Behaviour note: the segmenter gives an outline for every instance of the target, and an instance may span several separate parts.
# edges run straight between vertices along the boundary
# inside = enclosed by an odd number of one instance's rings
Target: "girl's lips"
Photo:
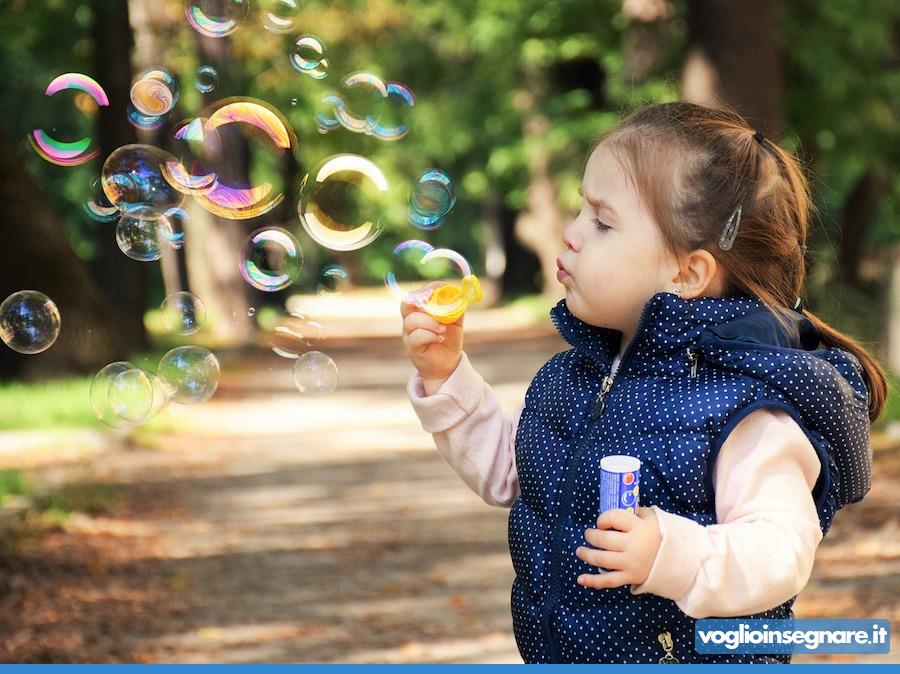
[[[571,274],[563,267],[562,263],[558,258],[557,263],[558,268],[557,275],[557,280],[561,283],[565,283],[566,280],[572,278]]]

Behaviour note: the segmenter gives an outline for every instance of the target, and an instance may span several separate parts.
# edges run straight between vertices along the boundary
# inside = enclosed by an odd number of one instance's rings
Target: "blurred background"
[[[235,32],[216,39],[193,29],[179,0],[0,0],[0,61],[6,74],[0,93],[0,193],[4,210],[0,256],[0,300],[20,290],[41,290],[57,304],[63,325],[57,343],[40,355],[23,355],[0,344],[0,662],[520,662],[511,631],[505,511],[483,505],[440,459],[407,403],[404,385],[412,370],[402,353],[398,302],[384,285],[385,274],[402,270],[394,246],[418,238],[463,254],[484,285],[485,299],[467,315],[466,350],[512,412],[540,364],[563,346],[546,313],[563,294],[554,276],[562,229],[576,208],[583,165],[592,141],[637,106],[680,99],[732,107],[804,161],[820,213],[811,228],[805,301],[814,313],[866,343],[892,374],[900,371],[900,180],[900,6],[887,0],[597,0],[221,1],[221,13],[239,8]],[[170,149],[174,132],[217,100],[249,96],[275,107],[296,135],[296,148],[274,168],[250,149],[233,159],[244,172],[266,174],[286,195],[276,207],[254,219],[228,219],[185,199],[181,246],[162,246],[160,260],[139,263],[117,245],[116,222],[89,217],[104,161],[115,148],[137,142]],[[842,511],[819,550],[813,577],[795,605],[796,616],[900,618],[900,399],[894,391],[874,432],[875,484],[867,499]],[[98,421],[88,400],[92,377],[107,363],[126,360],[154,371],[162,355],[181,344],[209,348],[222,366],[215,396],[198,405],[169,405],[151,420],[112,430]],[[338,152],[366,156],[388,181],[379,208],[382,235],[361,249],[340,252],[318,244],[300,224],[297,209],[304,175]],[[346,75],[363,72],[409,87],[416,97],[402,118],[410,133],[395,141],[318,124],[323,98],[338,91]],[[302,270],[290,288],[265,293],[243,280],[240,253],[250,232],[269,225],[290,231],[303,249]],[[416,229],[407,216],[410,188],[431,167],[452,178],[456,203],[437,230]],[[179,94],[173,109],[154,124],[128,118],[129,91],[136,76],[156,67],[173,74]],[[101,153],[84,164],[63,167],[44,160],[26,140],[36,127],[94,140]],[[313,348],[329,355],[339,373],[337,389],[323,396],[303,395],[292,376],[293,358]],[[159,310],[164,298],[181,290],[200,297],[208,314],[201,330],[186,337],[166,329]],[[86,73],[103,86],[109,107],[71,91],[45,97],[46,85],[63,73]],[[293,45],[301,35],[317,37],[327,59],[324,77],[311,77],[290,64]],[[316,333],[286,357],[276,340],[279,327],[300,316]],[[866,661],[852,656],[805,656],[793,661]],[[870,656],[870,662],[899,661],[893,656]]]

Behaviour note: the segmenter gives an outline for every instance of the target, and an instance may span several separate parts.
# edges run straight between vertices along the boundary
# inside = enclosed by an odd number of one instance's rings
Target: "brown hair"
[[[713,109],[685,101],[645,106],[635,111],[599,140],[616,155],[655,220],[670,252],[681,253],[703,248],[711,253],[724,270],[727,296],[748,296],[758,298],[780,320],[783,307],[793,307],[802,289],[805,276],[805,250],[810,216],[817,212],[810,195],[808,182],[797,158],[768,139],[756,140],[753,129],[734,111]],[[826,346],[844,349],[860,361],[869,393],[868,406],[870,420],[874,422],[883,412],[888,390],[887,378],[878,361],[861,343],[830,326],[805,309],[802,314],[814,324]],[[738,234],[730,250],[722,250],[717,244],[725,223],[739,204],[742,209]]]

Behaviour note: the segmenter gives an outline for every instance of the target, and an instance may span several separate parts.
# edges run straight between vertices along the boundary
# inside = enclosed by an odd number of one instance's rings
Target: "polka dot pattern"
[[[759,301],[749,297],[682,299],[671,293],[658,293],[645,304],[637,334],[626,350],[599,419],[590,420],[590,411],[619,347],[620,332],[588,325],[571,315],[563,301],[551,312],[555,325],[573,348],[554,356],[537,374],[528,391],[516,435],[516,463],[522,492],[509,515],[509,544],[516,575],[511,595],[514,630],[520,653],[527,663],[657,663],[664,653],[657,639],[661,632],[671,632],[675,656],[680,662],[741,663],[772,661],[772,657],[746,654],[702,655],[693,652],[695,620],[684,614],[673,601],[651,594],[632,595],[628,586],[598,591],[577,585],[576,576],[596,570],[574,556],[585,529],[595,524],[599,508],[599,462],[604,455],[623,454],[641,458],[641,506],[653,505],[706,525],[717,523],[711,477],[715,456],[730,431],[744,415],[762,406],[787,410],[807,434],[823,461],[823,471],[814,493],[823,531],[827,533],[834,513],[845,504],[861,499],[870,486],[871,470],[867,393],[858,359],[840,349],[805,351],[789,334],[779,333],[770,313]],[[793,598],[772,610],[744,617],[769,619],[792,617]],[[779,334],[769,345],[750,335]],[[694,377],[689,348],[699,357]],[[789,663],[789,655],[774,658]]]

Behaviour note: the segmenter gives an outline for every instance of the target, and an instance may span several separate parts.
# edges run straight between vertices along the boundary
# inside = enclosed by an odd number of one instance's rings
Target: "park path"
[[[0,662],[521,662],[512,637],[508,595],[513,576],[506,545],[506,510],[486,506],[463,485],[435,451],[408,404],[403,386],[411,370],[395,337],[332,340],[328,350],[341,368],[341,387],[333,395],[317,399],[300,396],[291,386],[289,363],[267,352],[253,352],[225,362],[226,375],[214,400],[171,413],[182,431],[125,443],[66,470],[67,477],[120,486],[121,499],[108,512],[70,517],[63,527],[21,539],[17,561],[0,563]],[[875,487],[866,501],[842,512],[819,551],[813,579],[796,604],[798,617],[853,616],[900,618],[900,443],[883,443],[877,454]],[[511,411],[540,364],[563,344],[550,330],[518,330],[514,339],[483,333],[468,338],[467,351]],[[852,661],[849,656],[832,656],[830,662]],[[869,661],[898,661],[896,655]]]

